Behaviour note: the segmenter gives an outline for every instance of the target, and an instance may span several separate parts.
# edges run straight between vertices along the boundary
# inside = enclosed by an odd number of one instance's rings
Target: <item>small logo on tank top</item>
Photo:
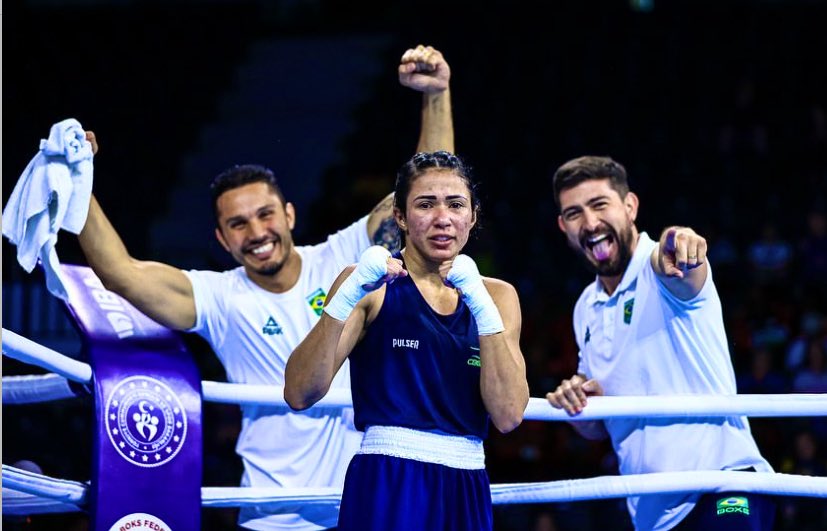
[[[267,321],[262,330],[265,335],[277,335],[283,333],[282,329],[272,317],[269,317]]]
[[[475,354],[470,357],[467,361],[467,365],[480,368],[481,366],[481,358],[480,356]]]
[[[409,339],[392,339],[392,348],[405,348],[418,349],[419,344],[419,340]]]
[[[743,514],[748,516],[750,514],[749,507],[749,503],[747,497],[728,497],[717,500],[716,505],[717,515],[720,516],[726,514]]]

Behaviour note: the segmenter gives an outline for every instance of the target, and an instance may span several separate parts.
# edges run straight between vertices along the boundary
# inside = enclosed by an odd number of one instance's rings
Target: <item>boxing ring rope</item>
[[[589,397],[589,406],[574,419],[562,410],[553,408],[545,398],[530,398],[524,413],[524,420],[552,421],[595,420],[646,416],[655,418],[660,417],[676,418],[741,416],[762,417],[792,417],[827,416],[827,394],[798,394],[790,395],[756,394],[749,395],[714,396],[700,395]],[[236,384],[202,381],[203,400],[220,403],[250,405],[288,406],[283,397],[283,388],[272,386]],[[330,407],[351,407],[351,393],[346,389],[332,389],[316,405]]]
[[[53,401],[76,397],[80,395],[73,389],[69,380],[62,376],[52,373],[41,375],[7,376],[2,379],[3,402],[10,404],[26,404]]]
[[[748,473],[733,471],[684,471],[618,476],[603,476],[591,478],[544,482],[503,484],[491,484],[492,501],[495,505],[566,502],[639,496],[650,494],[672,494],[688,492],[721,492],[737,490],[768,494],[793,496],[827,498],[827,478],[778,473]],[[288,512],[297,505],[334,505],[339,503],[342,489],[330,488],[266,488],[244,487],[202,487],[202,506],[206,508],[231,508],[254,505],[273,513]],[[86,485],[79,482],[56,479],[22,470],[4,464],[2,473],[3,487],[36,498],[50,500],[78,511],[86,502]]]
[[[28,339],[12,331],[2,328],[2,348],[3,354],[23,362],[41,367],[66,378],[81,383],[89,383],[92,377],[92,370],[89,365],[64,355]]]
[[[714,396],[696,395],[600,397],[590,398],[588,407],[575,420],[594,420],[645,416],[654,417],[686,418],[703,416],[718,417],[734,416],[775,417],[827,416],[827,394],[806,394],[776,395],[756,394],[749,395]],[[93,372],[89,366],[29,340],[3,328],[3,354],[21,361],[54,371],[64,378],[82,384],[90,384]],[[244,405],[288,406],[283,397],[283,387],[202,381],[203,400],[211,402]],[[29,396],[21,390],[30,385],[42,386],[44,393],[53,392],[58,398],[68,398],[77,395],[70,390],[64,393],[58,375],[47,375],[36,377],[3,377],[3,400],[12,403],[26,403],[15,401],[14,395]],[[572,420],[564,411],[552,408],[544,398],[530,398],[524,416],[525,420],[553,421]],[[313,407],[351,407],[351,393],[345,389],[332,389]],[[39,397],[32,391],[30,400],[34,401]]]
[[[601,477],[547,482],[491,485],[493,504],[543,503],[614,498],[661,493],[747,491],[767,494],[827,498],[827,478],[775,473],[749,473],[726,471],[684,471],[678,472]],[[660,396],[592,397],[588,407],[575,420],[593,420],[626,417],[694,417],[743,416],[762,417],[785,416],[827,416],[827,394],[796,394],[792,395],[776,395],[690,396]],[[90,366],[42,346],[11,331],[3,329],[3,355],[50,370],[56,374],[3,377],[3,401],[12,404],[33,403],[79,396],[70,383],[90,384],[93,376]],[[81,511],[87,503],[89,486],[85,483],[52,478],[3,464],[2,469],[3,495],[3,511],[9,514]],[[274,513],[293,511],[299,505],[338,505],[342,490],[334,488],[285,488],[201,487],[202,508],[225,508],[255,505]],[[287,406],[280,387],[202,381],[203,400],[244,405]],[[561,421],[574,420],[563,411],[552,408],[544,398],[530,398],[524,420]],[[313,407],[351,407],[351,398],[348,389],[333,390]]]

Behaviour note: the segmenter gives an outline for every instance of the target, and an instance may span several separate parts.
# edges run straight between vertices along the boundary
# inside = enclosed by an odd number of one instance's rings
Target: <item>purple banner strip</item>
[[[68,307],[85,339],[89,341],[112,341],[120,343],[124,340],[140,341],[145,340],[168,341],[176,345],[181,344],[180,336],[175,332],[161,325],[140,312],[129,303],[116,294],[105,289],[102,283],[89,267],[62,264],[62,271],[67,281]]]
[[[92,529],[96,531],[123,531],[133,529],[159,531],[197,531],[200,526],[202,469],[201,391],[200,375],[180,336],[148,318],[117,295],[104,289],[100,281],[88,267],[63,265],[68,295],[68,307],[84,337],[86,351],[94,372],[96,422],[91,492]]]

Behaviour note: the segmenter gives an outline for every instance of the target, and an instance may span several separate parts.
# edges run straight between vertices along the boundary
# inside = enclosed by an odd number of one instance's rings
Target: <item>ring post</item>
[[[69,297],[67,305],[83,337],[85,353],[93,369],[96,420],[92,477],[90,489],[90,513],[93,531],[197,531],[200,527],[202,470],[201,388],[199,371],[179,334],[151,320],[117,295],[107,290],[91,269],[83,266],[62,265]]]

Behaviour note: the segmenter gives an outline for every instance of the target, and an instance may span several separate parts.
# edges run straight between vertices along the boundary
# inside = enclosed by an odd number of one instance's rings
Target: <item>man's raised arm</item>
[[[122,240],[104,213],[96,198],[92,196],[85,226],[79,235],[79,243],[89,265],[107,289],[115,292],[152,319],[168,327],[179,330],[191,328],[195,323],[195,306],[191,282],[181,270],[163,263],[137,260],[130,256]],[[97,153],[97,142],[93,132],[87,130],[87,138],[93,145],[93,151]]]
[[[422,93],[421,127],[416,152],[446,151],[454,152],[454,132],[450,93],[450,69],[441,52],[430,46],[418,45],[417,47],[406,50],[401,58],[398,70],[400,84]],[[401,248],[401,238],[393,216],[393,194],[390,194],[376,205],[369,215],[367,229],[371,243],[384,246],[392,251]]]
[[[420,135],[417,147],[417,152],[430,152],[442,150],[454,152],[454,134],[450,93],[450,68],[441,52],[430,46],[419,45],[415,48],[406,50],[401,59],[399,67],[399,80],[402,85],[423,92]]]

